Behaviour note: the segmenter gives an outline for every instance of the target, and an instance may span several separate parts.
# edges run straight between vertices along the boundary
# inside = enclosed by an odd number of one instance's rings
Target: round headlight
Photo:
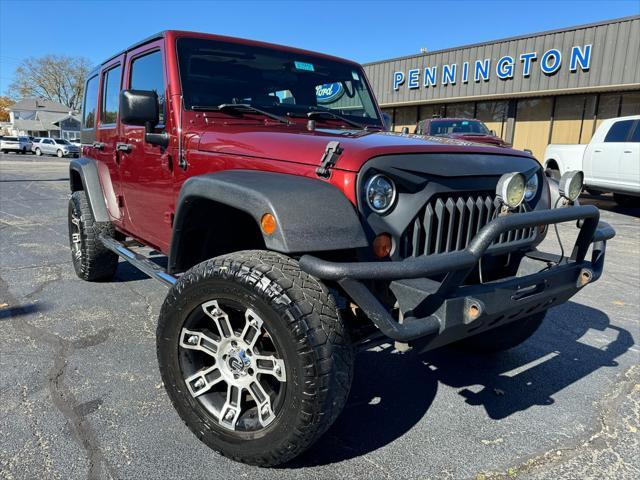
[[[385,213],[393,206],[396,195],[396,189],[392,180],[381,174],[376,174],[366,183],[366,198],[369,205],[376,213]]]
[[[496,196],[506,205],[511,208],[514,208],[520,205],[524,199],[526,182],[524,175],[520,173],[515,172],[504,174],[500,179],[496,188]]]
[[[582,171],[568,171],[563,174],[559,182],[559,192],[561,196],[566,198],[571,201],[575,201],[582,192],[584,184],[584,175]]]
[[[538,177],[537,173],[534,173],[527,181],[525,188],[525,200],[530,201],[534,198],[537,193],[539,184]]]

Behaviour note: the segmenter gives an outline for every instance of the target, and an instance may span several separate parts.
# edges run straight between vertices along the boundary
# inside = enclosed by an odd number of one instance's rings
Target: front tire
[[[237,461],[253,465],[274,466],[290,460],[306,449],[328,429],[343,408],[350,388],[353,372],[353,350],[333,298],[322,283],[302,271],[295,260],[275,252],[261,251],[244,251],[223,256],[201,263],[185,273],[170,291],[161,309],[157,330],[157,353],[163,382],[173,404],[184,422],[198,438],[214,450]]]
[[[40,148],[36,148],[35,151],[36,156],[41,156],[42,154],[41,150]]]
[[[456,342],[454,345],[464,350],[479,353],[492,353],[504,351],[515,347],[526,341],[535,333],[542,323],[546,315],[546,311],[544,311],[507,324]]]
[[[85,191],[77,191],[72,193],[68,208],[68,215],[69,237],[73,263],[75,271],[78,277],[84,280],[91,281],[107,280],[112,278],[117,268],[118,260],[117,255],[106,248],[99,239],[100,234],[114,236],[115,232],[110,222],[95,222]]]
[[[56,153],[56,154],[58,158],[62,158],[64,156],[62,150],[58,149]]]

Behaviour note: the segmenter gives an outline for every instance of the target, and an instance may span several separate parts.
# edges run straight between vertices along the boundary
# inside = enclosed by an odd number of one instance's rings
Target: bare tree
[[[9,98],[4,96],[0,96],[0,122],[5,122],[9,121],[10,116],[9,115],[9,107],[15,102]]]
[[[91,61],[83,57],[72,57],[61,55],[47,55],[39,58],[26,58],[17,68],[15,74],[16,79],[9,87],[8,93],[12,98],[35,97],[58,101],[73,110],[80,110],[85,79],[91,68]]]

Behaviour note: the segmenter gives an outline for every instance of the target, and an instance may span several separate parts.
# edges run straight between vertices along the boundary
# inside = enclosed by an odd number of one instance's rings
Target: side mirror
[[[151,144],[166,147],[169,143],[167,133],[153,133],[152,131],[159,122],[159,105],[158,96],[155,91],[139,90],[124,90],[120,92],[119,103],[120,118],[122,123],[126,125],[145,126],[145,141]]]
[[[490,130],[491,135],[493,136],[497,136],[496,131],[494,130]]]

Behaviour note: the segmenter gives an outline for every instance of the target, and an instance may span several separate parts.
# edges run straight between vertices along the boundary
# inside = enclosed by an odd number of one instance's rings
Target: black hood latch
[[[334,167],[338,159],[343,152],[343,148],[340,146],[340,142],[336,141],[332,141],[327,144],[321,160],[320,165],[316,170],[316,174],[320,177],[325,178],[330,178],[330,168]]]

